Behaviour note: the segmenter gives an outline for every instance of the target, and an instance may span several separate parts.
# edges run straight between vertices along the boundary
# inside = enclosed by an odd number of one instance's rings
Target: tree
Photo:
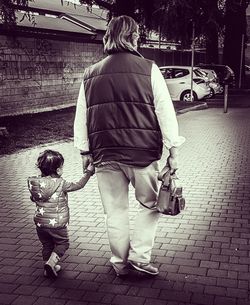
[[[35,0],[0,0],[0,20],[2,20],[3,24],[4,27],[8,28],[12,28],[16,26],[16,17],[15,12],[18,7],[27,7],[29,2],[29,1],[33,1]],[[28,18],[31,23],[35,24],[34,16],[29,13],[29,11],[26,11],[23,15],[22,20],[21,18],[20,23],[24,18]]]
[[[201,38],[205,41],[207,62],[218,63],[218,34],[224,31],[224,51],[223,62],[233,68],[238,79],[239,79],[242,44],[246,42],[246,8],[249,4],[249,0],[155,0],[148,1],[140,0],[80,0],[80,3],[89,5],[89,7],[95,4],[108,10],[109,12],[109,17],[125,14],[133,17],[140,25],[142,36],[152,30],[158,31],[162,37],[164,37],[171,41],[180,42],[184,48],[190,48],[191,42],[193,25],[194,26],[196,39]],[[13,4],[27,6],[30,0],[0,0],[1,16],[5,24],[15,24],[15,19],[14,8]],[[61,0],[62,4],[65,1]]]
[[[233,70],[235,74],[237,84],[239,84],[240,77],[244,78],[244,63],[245,45],[247,37],[246,36],[246,25],[247,27],[246,18],[246,9],[249,3],[249,0],[227,0],[225,8],[225,34],[223,56],[223,63],[229,65]]]
[[[14,5],[20,5],[27,6],[28,4],[28,0],[0,0],[0,17],[3,22],[3,24],[10,26],[14,25],[16,24],[16,20],[15,11]]]

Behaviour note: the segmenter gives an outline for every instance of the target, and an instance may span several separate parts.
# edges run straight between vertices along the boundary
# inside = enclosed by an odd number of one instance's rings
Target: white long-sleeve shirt
[[[178,147],[185,142],[185,138],[179,135],[179,129],[175,111],[166,83],[157,65],[153,63],[151,73],[151,81],[154,100],[155,111],[161,131],[164,144],[168,150],[172,147]],[[83,151],[89,151],[89,146],[87,128],[87,121],[86,112],[87,114],[86,100],[84,86],[83,81],[80,88],[77,104],[74,125],[74,146],[79,149]]]

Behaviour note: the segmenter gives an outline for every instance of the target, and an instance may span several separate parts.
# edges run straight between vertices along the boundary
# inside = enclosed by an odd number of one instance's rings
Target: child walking
[[[69,247],[69,239],[67,227],[69,223],[69,219],[68,192],[75,191],[83,188],[95,171],[93,165],[89,165],[82,178],[77,182],[68,182],[62,178],[64,159],[61,153],[51,150],[46,150],[40,154],[37,160],[37,166],[41,172],[41,176],[29,177],[28,180],[28,187],[31,194],[31,200],[36,203],[36,209],[34,217],[38,237],[42,244],[42,256],[45,263],[44,266],[44,275],[51,278],[57,278],[57,272],[61,270],[61,266],[57,264],[66,251]]]

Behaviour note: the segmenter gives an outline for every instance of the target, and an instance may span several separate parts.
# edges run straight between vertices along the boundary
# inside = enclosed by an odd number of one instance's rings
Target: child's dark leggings
[[[41,228],[37,227],[37,234],[43,246],[42,252],[43,260],[46,261],[48,260],[52,252],[55,252],[61,258],[69,247],[69,241],[68,232],[67,228]]]

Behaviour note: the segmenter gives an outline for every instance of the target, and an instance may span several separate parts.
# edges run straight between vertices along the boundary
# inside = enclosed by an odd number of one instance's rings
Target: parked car
[[[217,75],[215,71],[211,69],[203,68],[202,67],[202,72],[204,72],[206,77],[207,77],[209,81],[209,85],[212,91],[212,96],[216,94],[218,94],[222,93],[224,89],[222,84],[219,83],[219,80]]]
[[[235,75],[233,71],[230,67],[226,65],[212,64],[207,64],[201,63],[196,66],[200,67],[202,69],[210,69],[214,70],[217,75],[219,83],[224,87],[225,84],[227,84],[232,87],[235,87]]]
[[[164,66],[159,68],[160,69],[166,81],[171,97],[173,101],[191,101],[191,66]],[[209,87],[209,83],[208,79],[201,70],[200,68],[194,66],[193,71],[193,94],[194,100],[200,100],[205,98],[211,96],[211,88]]]

